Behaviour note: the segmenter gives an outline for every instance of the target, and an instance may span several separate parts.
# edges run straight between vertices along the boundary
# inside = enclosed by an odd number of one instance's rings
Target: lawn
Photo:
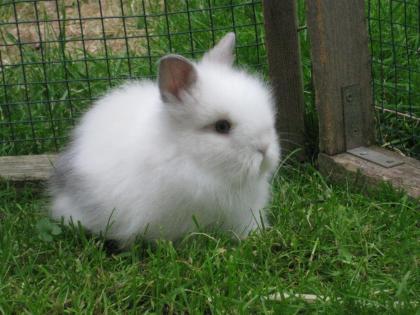
[[[118,253],[107,250],[102,239],[90,237],[79,228],[61,226],[45,219],[46,199],[29,187],[17,189],[3,183],[0,192],[0,312],[7,314],[31,313],[36,314],[88,313],[93,314],[135,313],[176,314],[311,314],[315,312],[330,314],[419,314],[420,277],[419,270],[419,204],[385,186],[379,187],[367,197],[365,187],[350,185],[329,185],[321,175],[310,166],[302,167],[284,167],[273,183],[274,199],[270,207],[272,227],[241,242],[232,240],[226,235],[199,233],[187,236],[177,244],[161,242],[154,246],[140,242],[128,252]],[[290,298],[282,301],[270,299],[277,293],[300,294],[315,294],[321,299],[311,305],[298,298]]]
[[[317,312],[331,314],[420,314],[419,233],[420,203],[384,185],[369,191],[360,183],[333,185],[311,166],[283,166],[273,181],[273,201],[270,206],[272,227],[240,242],[222,234],[195,233],[175,244],[164,242],[148,244],[139,240],[129,252],[114,252],[103,239],[91,237],[79,227],[65,227],[46,218],[48,200],[38,185],[28,184],[20,188],[4,182],[0,182],[0,314],[60,314],[67,313],[110,314],[118,313],[159,314],[311,314]],[[191,58],[199,58],[217,39],[230,30],[238,32],[237,65],[267,75],[261,2],[232,0],[148,1],[121,0],[17,1],[4,0],[0,5],[0,155],[55,152],[64,146],[70,129],[95,98],[129,78],[153,78],[156,74],[156,62],[164,53],[177,52]],[[420,116],[418,37],[419,10],[414,1],[384,1],[390,5],[380,5],[380,0],[368,0],[367,6],[373,63],[375,106],[388,110],[378,116],[378,136],[382,143],[419,158],[420,124],[411,118]],[[308,149],[314,154],[317,150],[317,119],[313,101],[309,47],[306,28],[302,26],[300,33],[305,94]],[[309,303],[295,294],[315,294],[319,300]],[[299,0],[299,25],[305,26],[303,1]],[[122,14],[121,3],[127,19],[109,17]],[[15,17],[26,23],[16,26]],[[395,109],[409,115],[400,116]],[[293,295],[288,299],[280,294]],[[44,22],[34,22],[37,17]]]

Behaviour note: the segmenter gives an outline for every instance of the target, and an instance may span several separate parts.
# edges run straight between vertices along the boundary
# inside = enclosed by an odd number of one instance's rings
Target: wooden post
[[[374,141],[374,121],[371,80],[371,72],[365,12],[365,0],[306,0],[307,12],[307,22],[311,43],[311,50],[313,69],[313,78],[316,102],[319,116],[320,142],[320,153],[318,159],[320,172],[336,181],[354,182],[359,186],[366,184],[376,187],[380,182],[385,180],[396,187],[405,189],[409,195],[415,198],[420,197],[420,162],[371,145]]]
[[[285,155],[299,148],[299,152],[292,156],[300,160],[305,160],[305,150],[304,145],[305,141],[304,112],[304,102],[302,72],[300,60],[300,51],[298,33],[296,4],[296,0],[284,0],[280,1],[268,0],[263,1],[267,53],[269,65],[269,72],[276,99],[277,107],[277,120],[276,124],[280,139],[282,149]]]
[[[320,151],[332,155],[360,146],[368,146],[374,142],[374,122],[371,81],[370,57],[369,53],[364,0],[306,0],[307,12],[307,22],[311,43],[311,51],[313,67],[313,78],[320,126]]]

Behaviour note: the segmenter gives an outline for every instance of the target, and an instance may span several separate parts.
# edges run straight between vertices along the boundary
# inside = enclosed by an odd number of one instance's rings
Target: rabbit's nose
[[[260,153],[264,156],[265,156],[269,146],[268,144],[262,144],[260,145],[259,145],[257,149],[259,153]]]

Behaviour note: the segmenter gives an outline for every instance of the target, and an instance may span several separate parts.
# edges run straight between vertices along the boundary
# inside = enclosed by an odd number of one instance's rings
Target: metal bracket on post
[[[364,143],[365,139],[363,139],[363,133],[361,129],[363,125],[363,121],[361,103],[361,98],[360,85],[356,84],[356,85],[347,86],[342,88],[342,97],[344,128],[345,145],[347,150],[355,148],[359,146]]]
[[[366,147],[358,147],[353,149],[347,150],[347,152],[353,155],[386,168],[391,168],[400,165],[405,163],[397,158],[393,158],[378,152]]]
[[[386,168],[391,168],[405,163],[398,159],[390,157],[366,147],[360,145],[364,143],[365,139],[363,139],[363,133],[360,129],[363,124],[362,110],[360,100],[361,100],[360,89],[360,85],[350,85],[342,88],[342,97],[343,107],[345,140],[347,152],[353,155]]]

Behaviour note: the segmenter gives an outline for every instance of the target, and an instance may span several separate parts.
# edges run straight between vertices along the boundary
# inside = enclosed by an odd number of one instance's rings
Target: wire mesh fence
[[[219,38],[228,31],[234,31],[237,36],[237,63],[266,74],[267,66],[261,0],[78,0],[2,0],[0,4],[0,155],[27,154],[57,151],[67,140],[69,131],[79,116],[89,105],[109,88],[131,78],[154,78],[156,74],[156,62],[162,56],[170,52],[197,59]],[[420,0],[366,0],[372,62],[374,98],[377,115],[378,140],[386,146],[396,148],[409,155],[420,158],[420,38]],[[305,85],[306,120],[308,127],[308,141],[316,148],[317,126],[311,80],[311,66],[308,35],[304,26],[305,22],[304,0],[298,0],[303,73]]]
[[[377,115],[377,129],[378,139],[385,147],[391,147],[409,155],[420,158],[420,1],[410,0],[369,0],[367,4],[370,41],[372,60],[372,66],[374,97],[374,103]]]
[[[117,85],[127,79],[138,78],[154,78],[156,74],[156,62],[162,56],[171,52],[197,59],[222,36],[229,31],[236,31],[238,44],[236,50],[237,62],[253,69],[266,68],[261,1],[177,0],[173,1],[133,0],[42,0],[0,1],[0,94],[1,110],[0,115],[1,155],[41,153],[58,150],[66,141],[70,129],[79,115],[94,100],[110,87]]]

